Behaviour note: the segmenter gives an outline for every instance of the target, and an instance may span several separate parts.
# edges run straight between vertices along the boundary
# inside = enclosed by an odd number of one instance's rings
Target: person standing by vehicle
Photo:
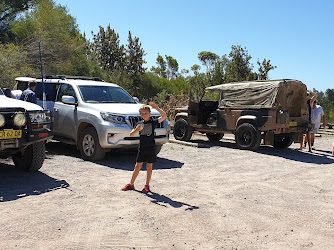
[[[321,121],[321,119],[322,117],[324,129],[326,126],[326,118],[323,110],[321,106],[319,105],[317,105],[317,101],[315,100],[313,103],[311,113],[311,123],[315,124],[314,125],[314,127],[310,134],[311,146],[313,150],[314,148],[314,139],[316,132],[317,134],[320,127]]]
[[[25,89],[21,95],[20,100],[21,100],[37,104],[37,97],[35,92],[36,88],[36,81],[34,80],[30,81],[29,80],[28,87],[26,90]]]
[[[146,180],[146,184],[141,192],[148,193],[150,190],[149,185],[152,174],[153,163],[156,162],[156,154],[155,147],[154,130],[158,123],[162,123],[167,117],[166,113],[157,106],[153,101],[148,104],[159,112],[161,116],[156,119],[150,119],[151,110],[148,105],[144,105],[140,107],[139,111],[141,116],[143,120],[137,123],[136,127],[130,132],[130,137],[135,136],[139,132],[140,137],[140,141],[135,167],[131,180],[129,184],[122,188],[123,191],[134,190],[134,183],[144,162],[146,162],[147,176]]]
[[[317,93],[307,90],[307,103],[309,115],[309,123],[313,123],[311,121],[311,112],[313,104],[316,99],[318,95]],[[301,142],[300,141],[300,146],[299,150],[302,150],[303,148],[303,142],[305,143],[304,147],[306,147],[307,142],[309,145],[309,152],[311,152],[311,144],[309,143],[311,139],[310,138],[310,131],[306,131],[308,132],[305,134],[305,138],[304,140],[304,135],[302,135]],[[310,94],[312,94],[312,98],[311,99]]]

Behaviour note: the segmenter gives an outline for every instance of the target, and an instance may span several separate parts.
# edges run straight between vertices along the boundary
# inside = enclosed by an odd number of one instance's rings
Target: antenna
[[[38,43],[39,47],[39,55],[40,59],[41,73],[42,84],[43,98],[43,108],[46,109],[47,109],[46,101],[45,88],[44,82],[43,69],[42,56],[40,42]]]

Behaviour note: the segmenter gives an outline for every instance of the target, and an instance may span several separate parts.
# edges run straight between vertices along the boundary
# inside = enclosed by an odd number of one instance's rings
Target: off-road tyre
[[[188,123],[185,119],[181,118],[175,122],[173,132],[175,140],[188,141],[191,139],[193,131],[192,127],[190,127]]]
[[[284,134],[276,135],[274,137],[274,148],[288,148],[293,142],[294,138],[294,134],[292,133],[288,134]]]
[[[211,141],[218,141],[222,139],[224,135],[225,134],[213,133],[206,133],[206,135],[210,142]]]
[[[42,142],[38,142],[30,145],[22,152],[17,153],[12,155],[12,158],[16,168],[23,169],[21,170],[28,171],[37,171],[42,167],[45,157],[45,143],[43,140]]]
[[[78,142],[78,147],[81,155],[84,160],[91,161],[95,161],[102,160],[104,157],[106,153],[102,147],[100,146],[97,132],[96,132],[95,128],[91,127],[88,127],[81,131]]]
[[[260,146],[261,140],[261,134],[259,130],[253,125],[249,123],[245,123],[238,126],[238,127],[235,134],[235,140],[238,147],[238,148],[246,150],[255,150]]]

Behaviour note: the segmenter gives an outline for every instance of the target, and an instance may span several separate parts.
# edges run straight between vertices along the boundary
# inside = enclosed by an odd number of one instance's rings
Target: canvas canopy
[[[293,111],[293,109],[300,110],[306,103],[306,87],[302,82],[295,80],[273,80],[271,81],[262,81],[244,82],[224,84],[214,86],[206,88],[206,90],[217,90],[221,92],[221,97],[219,103],[219,108],[253,109],[270,108],[279,106],[287,110]]]

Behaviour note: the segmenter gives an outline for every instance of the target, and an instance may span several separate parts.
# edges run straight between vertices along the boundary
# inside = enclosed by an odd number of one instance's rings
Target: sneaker
[[[125,191],[130,190],[134,190],[135,189],[133,184],[128,184],[121,189],[121,190]]]
[[[144,193],[148,193],[150,191],[149,186],[150,185],[145,185],[142,191]]]

